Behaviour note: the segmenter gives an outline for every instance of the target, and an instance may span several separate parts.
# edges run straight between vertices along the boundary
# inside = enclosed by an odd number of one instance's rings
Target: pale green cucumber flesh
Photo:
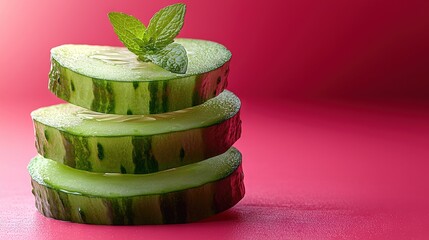
[[[202,103],[222,92],[227,85],[227,79],[231,54],[226,48],[219,44],[203,40],[177,39],[176,41],[183,45],[187,50],[189,61],[187,74],[177,74],[169,72],[154,64],[137,61],[137,57],[126,49],[117,47],[78,45],[64,45],[51,49],[51,56],[52,62],[49,78],[49,89],[60,98],[72,103],[97,112],[121,114],[145,114],[169,112],[197,105]]]
[[[226,90],[218,96],[200,105],[172,112],[160,114],[128,116],[108,114],[99,114],[71,104],[62,104],[41,108],[36,110],[31,113],[33,120],[45,125],[53,127],[72,134],[84,136],[126,136],[131,135],[140,136],[144,136],[174,132],[210,126],[228,119],[235,115],[239,111],[241,103],[239,99],[231,92]]]
[[[67,221],[96,224],[146,224],[179,223],[196,221],[227,209],[236,204],[244,195],[243,173],[241,166],[241,154],[233,148],[221,155],[195,164],[147,175],[111,174],[92,173],[73,169],[40,156],[33,159],[28,168],[32,178],[33,192],[35,196],[37,209],[46,216]]]

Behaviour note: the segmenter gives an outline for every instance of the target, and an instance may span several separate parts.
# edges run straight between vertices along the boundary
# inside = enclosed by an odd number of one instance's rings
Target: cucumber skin
[[[189,130],[149,136],[133,136],[111,137],[83,136],[74,135],[43,124],[39,122],[33,121],[35,127],[36,143],[36,147],[39,154],[45,157],[64,164],[71,167],[92,172],[128,173],[141,174],[150,173],[194,163],[226,152],[241,136],[241,127],[240,110],[234,116],[218,124],[203,128],[191,129]],[[126,153],[120,156],[109,155],[106,151],[121,153]],[[132,148],[128,149],[124,149],[124,142],[132,143]],[[104,147],[98,143],[107,141],[111,142],[108,147]],[[88,143],[92,143],[92,147],[89,147]],[[158,146],[153,146],[155,141]]]
[[[36,207],[40,213],[47,217],[67,221],[90,224],[111,225],[132,225],[155,224],[163,224],[186,223],[200,220],[229,209],[236,204],[244,197],[245,189],[243,180],[244,178],[241,163],[235,171],[228,176],[220,180],[205,184],[198,187],[175,192],[171,192],[160,195],[153,195],[118,198],[103,198],[95,196],[80,195],[76,193],[65,192],[42,185],[34,180],[31,181],[33,189],[32,192],[36,200]]]
[[[51,69],[49,75],[49,90],[61,99],[71,103],[97,112],[106,113],[127,115],[152,114],[174,111],[198,105],[220,94],[228,85],[227,76],[228,78],[230,60],[220,67],[212,71],[201,74],[186,77],[167,80],[151,81],[118,81],[98,79],[82,75],[62,66],[55,59],[51,58]],[[185,90],[176,86],[184,86],[187,85],[193,85],[192,90],[187,89]],[[122,99],[127,99],[127,104],[122,104],[117,102]],[[130,96],[129,91],[134,92],[134,96]],[[178,99],[186,99],[186,101],[178,101]],[[141,94],[146,91],[150,94]],[[147,89],[141,93],[142,89]]]

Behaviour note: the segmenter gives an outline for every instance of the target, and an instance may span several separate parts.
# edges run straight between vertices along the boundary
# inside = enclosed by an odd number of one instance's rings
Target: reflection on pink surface
[[[129,239],[138,239],[142,236],[172,238],[237,239],[285,238],[292,239],[348,239],[352,237],[360,239],[379,238],[399,239],[425,236],[429,217],[427,174],[429,154],[427,146],[429,133],[429,117],[428,106],[422,103],[406,105],[398,104],[348,104],[336,102],[259,102],[243,99],[243,137],[236,145],[244,155],[245,182],[247,189],[245,198],[234,208],[224,213],[197,223],[184,225],[125,227],[93,226],[63,222],[45,218],[36,212],[25,167],[30,157],[36,153],[32,145],[33,139],[30,120],[2,123],[2,132],[9,136],[8,140],[0,143],[7,146],[8,151],[2,153],[1,169],[9,169],[0,175],[0,221],[1,237],[11,233],[14,239],[72,239],[117,239],[125,236]],[[27,117],[27,111],[17,111],[18,116]],[[7,128],[11,124],[15,124],[15,129]]]

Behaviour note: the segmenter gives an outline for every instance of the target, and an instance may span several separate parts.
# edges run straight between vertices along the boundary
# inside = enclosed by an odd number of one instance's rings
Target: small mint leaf
[[[186,11],[186,6],[180,3],[178,4],[174,4],[166,7],[157,12],[151,19],[144,37],[146,42],[148,42],[149,46],[154,50],[162,48],[173,42],[175,38],[183,27],[184,20],[184,16]]]
[[[150,60],[155,64],[165,69],[174,73],[178,73],[182,74],[186,73],[188,62],[187,54],[185,48],[181,45],[177,43],[171,43],[164,48],[154,53],[150,54],[144,55],[144,57]]]
[[[121,42],[132,52],[137,55],[142,54],[143,50],[142,46],[143,44],[143,38],[146,28],[139,20],[132,16],[122,13],[116,12],[112,12],[108,14],[108,15],[115,32],[118,36]]]

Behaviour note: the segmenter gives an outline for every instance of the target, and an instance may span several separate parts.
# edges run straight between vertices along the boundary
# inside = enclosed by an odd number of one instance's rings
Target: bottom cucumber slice
[[[37,156],[31,160],[28,169],[32,179],[33,193],[36,199],[36,207],[44,216],[62,220],[81,223],[112,225],[129,225],[183,223],[197,221],[228,209],[236,204],[243,198],[245,193],[241,163],[241,154],[236,148],[230,148],[227,152],[212,158],[196,163],[155,173],[142,175],[136,174],[108,174],[88,172],[72,168],[41,156]]]

